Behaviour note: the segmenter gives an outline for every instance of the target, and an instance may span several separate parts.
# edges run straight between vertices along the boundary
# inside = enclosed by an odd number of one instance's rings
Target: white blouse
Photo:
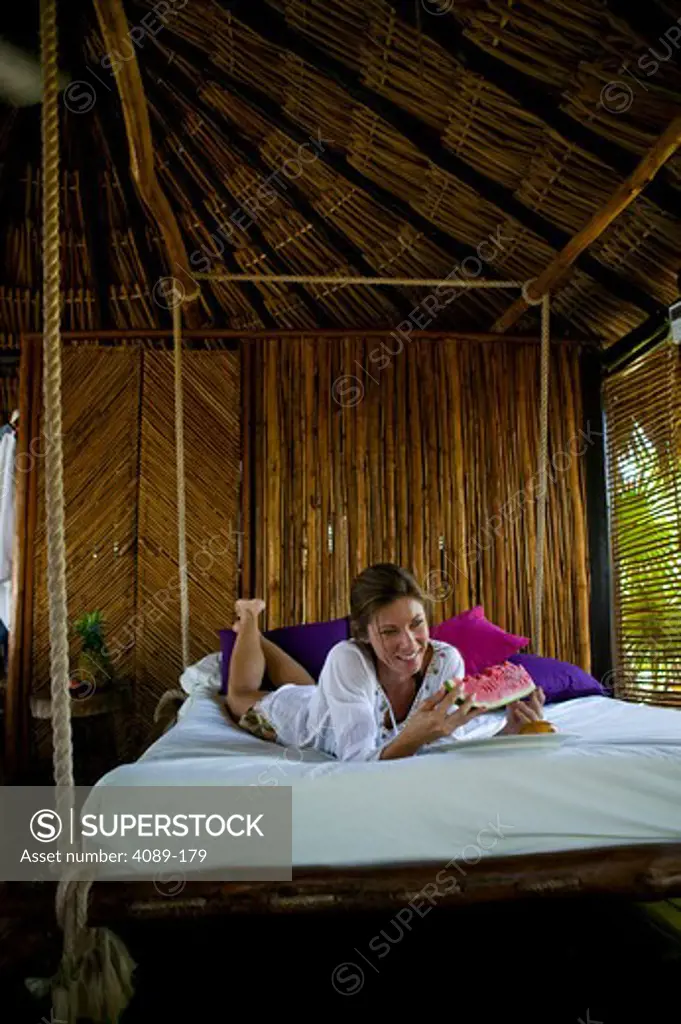
[[[405,721],[397,724],[389,701],[380,683],[371,658],[354,640],[342,641],[329,652],[317,684],[313,686],[286,684],[261,699],[257,706],[276,730],[278,742],[286,746],[317,749],[340,760],[359,761],[377,760],[383,748],[396,737],[421,703],[439,691],[445,681],[462,679],[465,674],[463,658],[458,650],[447,643],[431,639],[432,656],[421,685]],[[505,715],[483,716],[454,731],[460,736],[471,731],[471,726],[479,726],[482,718],[495,718],[483,730],[488,735],[503,727]],[[386,716],[391,724],[386,726]]]

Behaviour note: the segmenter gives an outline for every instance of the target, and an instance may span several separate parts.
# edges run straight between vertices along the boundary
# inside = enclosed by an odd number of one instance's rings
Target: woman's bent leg
[[[315,685],[315,680],[298,662],[262,635],[260,639],[269,678],[275,687],[289,683],[300,685]]]
[[[226,702],[229,710],[237,721],[249,710],[266,691],[261,690],[266,664],[261,644],[261,636],[257,622],[257,617],[265,607],[264,602],[260,600],[246,601],[242,600],[235,603],[239,621],[236,625],[237,636],[230,661]]]

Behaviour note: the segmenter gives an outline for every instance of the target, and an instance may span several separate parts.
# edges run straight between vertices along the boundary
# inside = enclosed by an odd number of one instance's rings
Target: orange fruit
[[[526,723],[519,729],[519,734],[553,733],[557,731],[552,724],[544,720],[535,721]]]

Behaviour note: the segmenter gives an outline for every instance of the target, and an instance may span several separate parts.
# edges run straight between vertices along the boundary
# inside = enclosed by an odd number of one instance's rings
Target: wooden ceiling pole
[[[538,277],[527,287],[525,293],[529,297],[530,303],[524,297],[517,299],[492,327],[493,333],[503,333],[515,324],[531,305],[562,281],[579,255],[598,238],[619,215],[625,209],[632,203],[681,145],[681,116],[677,116],[643,158],[630,176],[619,186],[601,209],[596,212],[584,228],[574,236]]]
[[[199,290],[190,288],[187,283],[193,281],[182,236],[172,208],[159,183],[155,172],[153,143],[146,99],[136,55],[133,48],[133,54],[123,62],[116,62],[115,75],[123,112],[130,151],[131,172],[141,197],[151,216],[159,225],[168,254],[169,275],[178,277],[187,292],[184,313],[185,324],[190,327],[200,327],[199,305],[188,301],[198,296]],[[95,9],[107,52],[126,52],[131,49],[129,41],[130,28],[121,0],[94,0]]]

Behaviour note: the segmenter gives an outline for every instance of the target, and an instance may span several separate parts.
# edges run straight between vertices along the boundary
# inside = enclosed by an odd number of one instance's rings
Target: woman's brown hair
[[[350,596],[350,629],[352,638],[363,644],[368,644],[368,625],[377,612],[400,598],[406,597],[418,600],[427,610],[427,598],[413,576],[403,568],[393,563],[378,563],[365,569],[353,580]]]

